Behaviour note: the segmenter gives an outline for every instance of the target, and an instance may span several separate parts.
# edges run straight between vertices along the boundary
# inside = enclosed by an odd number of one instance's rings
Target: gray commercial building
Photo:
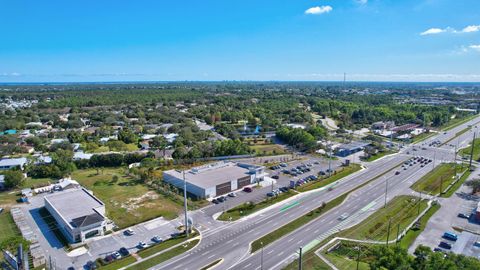
[[[104,235],[106,228],[105,205],[97,198],[87,190],[83,188],[76,188],[54,193],[45,197],[44,200],[46,208],[55,219],[60,229],[70,243],[78,243],[83,242],[88,238],[100,235]]]
[[[174,170],[165,171],[163,175],[164,181],[182,189],[184,185],[183,174],[185,171],[185,176],[187,187],[187,192],[199,198],[210,198],[222,195],[234,191],[263,180],[265,172],[263,166],[240,163],[226,162],[222,161],[198,167],[196,167],[186,171]]]

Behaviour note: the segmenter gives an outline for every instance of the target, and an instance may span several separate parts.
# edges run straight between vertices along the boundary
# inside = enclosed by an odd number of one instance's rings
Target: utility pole
[[[389,220],[387,232],[386,246],[388,247],[389,237],[390,233],[391,219],[391,217]]]
[[[187,187],[185,175],[185,170],[183,171],[184,189],[184,202],[185,220],[185,230],[186,236],[188,239],[189,234],[188,223],[188,216],[187,199]]]
[[[330,144],[329,147],[329,178],[331,175],[331,166],[332,152],[332,148]]]
[[[475,142],[476,136],[476,131],[475,133],[474,131],[472,144],[470,156],[469,169],[470,171],[472,168],[472,163],[474,151]]]
[[[386,207],[387,202],[388,186],[388,178],[385,178],[386,186],[385,193],[384,208]]]
[[[302,247],[300,247],[299,250],[299,254],[298,269],[301,270],[302,270]]]
[[[357,246],[357,250],[358,248],[357,252],[357,256],[356,269],[357,270],[359,269],[359,265],[360,253],[360,246]]]
[[[440,181],[440,195],[443,194],[443,176],[441,176]],[[455,165],[454,165],[455,167],[457,166]]]
[[[398,246],[399,239],[400,229],[400,222],[397,226],[397,231],[396,242],[396,246]]]
[[[263,244],[263,240],[261,243],[261,270],[263,270],[263,249],[264,251]]]

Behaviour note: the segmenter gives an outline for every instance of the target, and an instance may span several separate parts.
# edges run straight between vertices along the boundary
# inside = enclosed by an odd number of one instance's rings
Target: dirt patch
[[[159,196],[156,192],[152,191],[149,191],[143,195],[142,196],[128,199],[126,202],[120,204],[120,206],[120,207],[124,208],[129,212],[131,212],[142,206],[143,207],[147,207],[155,206],[155,204],[150,202],[151,201],[159,198]],[[115,206],[119,205],[119,203],[117,202],[112,202]]]

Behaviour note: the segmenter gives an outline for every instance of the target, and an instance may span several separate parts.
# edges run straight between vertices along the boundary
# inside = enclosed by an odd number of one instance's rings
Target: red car
[[[251,187],[246,187],[242,190],[245,192],[249,193],[253,191]]]

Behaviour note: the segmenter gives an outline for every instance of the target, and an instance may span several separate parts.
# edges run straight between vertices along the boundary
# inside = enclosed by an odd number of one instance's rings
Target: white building
[[[45,207],[48,211],[55,219],[59,228],[71,244],[82,242],[91,237],[102,235],[106,232],[105,204],[84,188],[77,188],[75,189],[71,189],[60,192],[56,192],[51,195],[44,197]]]
[[[234,191],[263,180],[264,176],[264,167],[255,165],[229,162],[224,161],[193,168],[185,171],[173,170],[165,171],[163,175],[164,181],[182,189],[184,185],[183,176],[184,171],[187,184],[187,192],[194,195],[199,198],[210,198],[222,195]]]
[[[21,158],[11,158],[1,159],[0,162],[0,170],[4,170],[15,169],[15,168],[23,170],[28,161],[27,158],[23,157]]]

